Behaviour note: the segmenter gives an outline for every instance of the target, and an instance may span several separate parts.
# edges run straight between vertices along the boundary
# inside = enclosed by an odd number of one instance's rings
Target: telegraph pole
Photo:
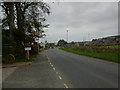
[[[67,31],[67,40],[66,38],[68,44],[68,29]]]

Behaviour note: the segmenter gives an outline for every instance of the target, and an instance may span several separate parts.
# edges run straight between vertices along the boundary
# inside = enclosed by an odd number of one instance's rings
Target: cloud
[[[86,40],[90,40],[94,38],[104,37],[105,36],[114,35],[118,34],[118,28],[117,30],[118,24],[118,4],[114,2],[60,2],[59,4],[57,3],[52,3],[50,4],[51,8],[51,14],[47,19],[49,20],[47,21],[50,25],[49,29],[47,33],[47,40],[50,42],[55,42],[59,40],[60,39],[66,39],[66,30],[69,30],[69,41],[81,41],[86,37],[85,41]]]

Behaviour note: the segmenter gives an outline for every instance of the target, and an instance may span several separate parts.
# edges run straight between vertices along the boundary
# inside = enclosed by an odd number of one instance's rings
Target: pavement
[[[63,80],[67,80],[66,84],[68,88],[72,87],[77,88],[118,88],[118,64],[116,63],[111,62],[100,59],[93,58],[91,57],[83,56],[71,53],[66,52],[58,49],[56,48],[52,49],[50,49],[46,51],[46,52],[48,56],[50,61],[56,70],[56,72],[58,72],[62,75],[60,75]]]
[[[46,56],[45,52],[43,52],[39,54],[34,62],[30,65],[15,67],[7,68],[3,68],[3,76],[4,78],[2,83],[2,87],[5,88],[65,88],[65,86],[62,80],[60,80],[58,75],[55,72],[50,65],[47,57]]]
[[[6,68],[2,69],[2,81],[3,81],[15,71],[18,67],[13,67],[11,68]]]

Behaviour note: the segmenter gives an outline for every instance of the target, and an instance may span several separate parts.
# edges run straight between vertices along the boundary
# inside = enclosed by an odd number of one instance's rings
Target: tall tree
[[[45,27],[46,27],[46,25],[42,25],[42,22],[46,20],[45,19],[40,17],[43,17],[46,13],[49,14],[49,7],[46,3],[42,2],[21,2],[23,3],[18,2],[14,5],[16,5],[17,19],[18,32],[21,32],[18,34],[22,34],[18,36],[22,36],[20,41],[23,41],[25,45],[25,38],[29,35],[30,38],[30,35],[34,37],[35,39],[36,35],[35,33],[39,34],[38,36],[40,35],[39,30],[40,32],[40,28]]]
[[[48,25],[46,25],[42,22],[46,21],[45,16],[49,14],[50,13],[50,9],[49,5],[45,4],[47,3],[41,2],[4,2],[1,4],[5,13],[5,17],[2,21],[2,28],[3,32],[5,31],[6,32],[7,30],[7,35],[6,33],[3,33],[3,36],[5,35],[6,36],[4,40],[6,44],[11,43],[11,41],[15,42],[15,48],[13,45],[13,49],[10,50],[16,49],[14,51],[15,53],[19,51],[19,56],[22,56],[24,53],[24,49],[25,43],[31,42],[30,43],[34,42],[36,38],[39,38],[45,35],[41,33],[45,32],[44,31],[43,28],[46,27],[48,27]],[[6,52],[8,52],[8,51],[5,46],[4,52],[6,48]],[[11,44],[10,46],[12,46]],[[9,40],[10,39],[12,40]]]
[[[13,33],[15,29],[15,25],[14,20],[15,20],[14,11],[14,2],[4,2],[2,6],[4,9],[6,14],[6,18],[2,20],[3,22],[3,26],[2,24],[3,28],[8,25],[10,33],[9,35],[11,39],[12,37],[13,39]]]
[[[46,20],[44,16],[45,16],[45,15],[50,13],[49,9],[50,7],[46,3],[42,2],[4,2],[2,6],[4,9],[6,14],[6,18],[3,21],[3,25],[2,25],[4,29],[7,25],[9,27],[10,35],[11,39],[13,36],[15,40],[18,45],[25,44],[25,37],[28,36],[28,32],[29,34],[31,33],[32,37],[33,35],[35,39],[36,36],[40,36],[42,32],[41,31],[43,28],[49,26],[47,25],[43,25],[42,22],[44,22]],[[14,36],[13,34],[14,32]]]

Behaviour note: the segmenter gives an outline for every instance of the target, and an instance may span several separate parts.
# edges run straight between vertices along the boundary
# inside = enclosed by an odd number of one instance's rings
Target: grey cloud
[[[48,37],[47,39],[50,41],[56,41],[62,38],[65,39],[66,39],[66,33],[65,35],[67,29],[69,29],[69,41],[79,41],[83,39],[83,37],[86,37],[88,33],[94,34],[91,38],[87,39],[89,40],[93,38],[103,37],[104,36],[113,35],[117,34],[117,26],[118,14],[117,3],[112,3],[114,2],[108,3],[109,2],[105,3],[106,2],[102,3],[96,2],[97,3],[92,2],[88,2],[82,3],[84,2],[75,3],[77,2],[73,3],[74,2],[69,3],[63,2],[64,3],[59,3],[59,5],[55,3],[56,4],[50,4],[52,13],[50,17],[48,17],[48,23],[52,24],[51,25],[48,32],[47,31]]]

